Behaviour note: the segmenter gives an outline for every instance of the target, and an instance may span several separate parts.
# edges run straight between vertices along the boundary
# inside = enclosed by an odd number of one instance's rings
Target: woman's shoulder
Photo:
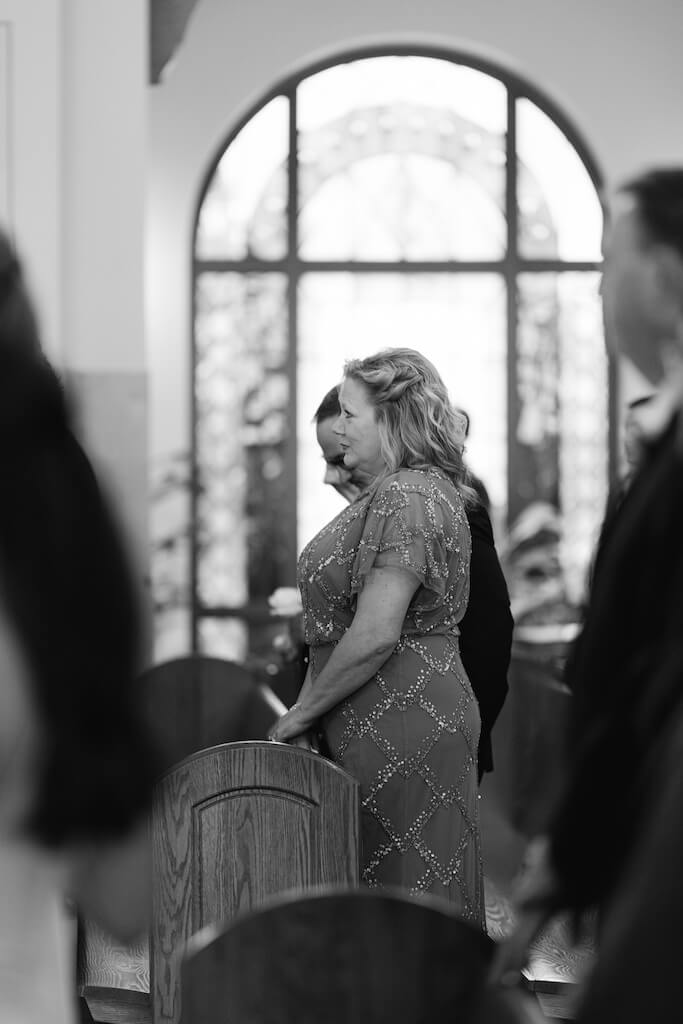
[[[402,468],[384,477],[378,484],[374,496],[376,500],[389,500],[393,497],[401,496],[404,502],[412,496],[421,504],[446,505],[452,510],[464,509],[463,497],[455,484],[443,471],[435,467],[417,468]]]
[[[377,489],[380,490],[388,490],[399,486],[428,487],[431,479],[439,472],[428,467],[423,468],[401,467],[399,469],[380,478]]]

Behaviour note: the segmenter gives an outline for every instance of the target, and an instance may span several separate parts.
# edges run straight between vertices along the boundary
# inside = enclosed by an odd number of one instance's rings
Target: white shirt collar
[[[653,443],[661,437],[667,429],[676,413],[683,410],[683,363],[680,363],[669,373],[651,401],[639,411],[639,420],[642,438],[647,443]]]

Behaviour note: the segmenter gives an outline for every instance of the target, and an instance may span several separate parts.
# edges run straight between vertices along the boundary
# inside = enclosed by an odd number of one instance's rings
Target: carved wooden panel
[[[268,687],[257,682],[249,670],[240,665],[214,658],[191,656],[156,665],[141,676],[140,683],[144,690],[152,731],[159,748],[164,768],[168,768],[194,752],[213,745],[250,738],[265,738],[269,728],[286,709]],[[126,1020],[135,1023],[128,1013],[138,1011],[137,1002],[129,1005],[125,992],[150,993],[150,977],[148,944],[146,940],[130,946],[119,944],[91,921],[81,921],[79,969],[79,990],[84,993],[95,1021]],[[221,827],[208,807],[203,809],[203,829],[206,838],[214,826]],[[209,858],[213,848],[209,838],[204,844]]]
[[[273,895],[328,884],[358,885],[359,874],[358,784],[341,769],[315,754],[284,744],[255,741],[223,745],[197,753],[172,769],[159,784],[153,817],[154,875],[151,988],[155,1024],[178,1024],[180,1010],[179,963],[187,938],[206,926],[231,919],[240,912],[254,908]]]

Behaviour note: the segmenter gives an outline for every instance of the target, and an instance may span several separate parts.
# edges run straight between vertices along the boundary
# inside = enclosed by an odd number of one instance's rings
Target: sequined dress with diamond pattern
[[[403,470],[389,476],[342,511],[305,548],[299,560],[298,579],[303,601],[305,638],[310,647],[313,683],[354,618],[356,598],[372,568],[393,568],[411,573],[420,581],[404,621],[398,645],[379,671],[356,691],[325,715],[322,726],[333,758],[361,782],[362,881],[370,887],[399,886],[415,894],[430,893],[455,903],[465,918],[485,927],[478,813],[477,750],[480,727],[479,709],[459,656],[458,625],[466,609],[469,587],[470,534],[461,496],[451,482],[437,469]]]

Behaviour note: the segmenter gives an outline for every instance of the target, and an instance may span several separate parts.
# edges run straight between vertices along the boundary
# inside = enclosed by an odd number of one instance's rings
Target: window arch
[[[534,518],[561,533],[551,555],[570,601],[578,598],[607,494],[611,371],[604,349],[598,291],[602,221],[597,168],[579,137],[559,112],[525,82],[487,63],[451,51],[395,49],[357,52],[313,67],[277,86],[231,134],[208,170],[198,203],[193,254],[193,471],[190,578],[193,648],[240,659],[267,651],[270,639],[266,597],[277,586],[294,584],[297,550],[339,507],[339,498],[324,485],[311,419],[320,398],[340,377],[344,359],[397,343],[422,350],[441,370],[455,402],[471,414],[468,461],[490,490],[499,544],[508,528],[533,529]]]

